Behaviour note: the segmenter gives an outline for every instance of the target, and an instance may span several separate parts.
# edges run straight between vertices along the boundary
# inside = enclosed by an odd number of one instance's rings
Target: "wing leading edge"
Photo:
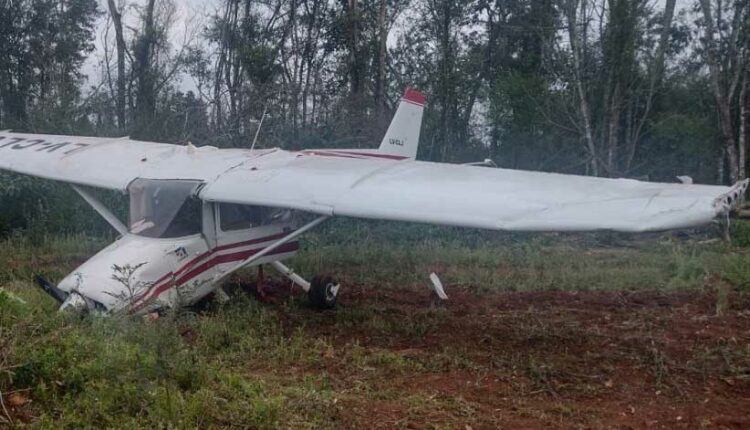
[[[108,138],[0,132],[0,169],[63,182],[124,191],[132,180],[141,177],[155,179],[188,179],[210,181],[229,169],[247,160],[264,155],[275,150],[256,150],[230,149],[218,150],[213,147],[197,147],[139,141],[126,138]]]

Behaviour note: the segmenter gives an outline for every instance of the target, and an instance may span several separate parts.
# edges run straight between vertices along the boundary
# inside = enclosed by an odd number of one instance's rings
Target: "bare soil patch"
[[[750,297],[734,293],[721,317],[716,315],[716,294],[712,290],[685,292],[541,292],[477,294],[469,288],[448,286],[449,302],[437,303],[430,291],[419,287],[378,289],[365,286],[347,286],[339,313],[317,313],[297,308],[281,312],[290,331],[302,328],[308,336],[329,340],[333,349],[325,358],[325,368],[296,369],[302,374],[325,374],[341,397],[336,421],[345,427],[404,428],[430,428],[442,425],[452,428],[750,428]],[[370,358],[359,361],[353,351]]]

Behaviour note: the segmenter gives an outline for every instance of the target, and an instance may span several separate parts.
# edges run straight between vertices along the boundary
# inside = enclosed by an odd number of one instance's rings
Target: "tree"
[[[75,122],[82,78],[80,68],[86,56],[93,48],[92,42],[94,21],[97,13],[96,4],[93,0],[23,0],[15,2],[0,2],[0,109],[0,127],[24,130],[66,131]]]
[[[704,34],[703,40],[704,46],[703,55],[710,74],[711,86],[716,103],[719,127],[721,132],[728,171],[729,181],[735,182],[746,177],[746,134],[742,131],[747,117],[744,113],[747,93],[745,89],[748,64],[750,31],[749,14],[747,2],[737,1],[728,5],[719,1],[716,6],[715,15],[711,0],[700,0],[700,8],[703,14],[702,22]],[[741,127],[736,127],[736,112],[739,111]],[[738,148],[738,140],[741,144]]]
[[[126,90],[125,57],[127,49],[123,31],[122,18],[122,14],[115,4],[114,0],[108,0],[108,5],[109,13],[113,23],[115,30],[116,49],[117,61],[116,93],[115,95],[118,126],[120,130],[124,130],[126,126],[126,113],[125,109],[126,103]]]

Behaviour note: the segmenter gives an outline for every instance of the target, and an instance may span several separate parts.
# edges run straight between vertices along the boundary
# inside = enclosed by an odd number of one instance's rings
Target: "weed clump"
[[[743,220],[733,220],[730,226],[730,231],[729,229],[731,240],[733,245],[739,247],[746,248],[750,247],[750,222]]]

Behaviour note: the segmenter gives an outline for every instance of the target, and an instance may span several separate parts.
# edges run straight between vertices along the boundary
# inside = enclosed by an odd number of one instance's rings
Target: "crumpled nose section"
[[[165,259],[165,250],[175,246],[159,241],[151,241],[129,236],[125,236],[101,251],[76,269],[58,284],[59,289],[71,294],[66,306],[72,308],[80,308],[84,302],[88,309],[99,307],[112,311],[128,306],[154,281],[171,270]]]
[[[58,309],[61,311],[108,310],[118,306],[117,299],[120,294],[121,287],[112,279],[107,279],[106,274],[111,273],[111,269],[105,267],[97,268],[93,267],[87,263],[76,271],[65,278],[58,284],[58,288],[69,294]],[[91,269],[99,269],[94,271]]]
[[[77,292],[73,291],[68,296],[61,305],[57,311],[63,312],[68,311],[77,312],[81,312],[95,309],[97,306],[93,303],[88,303],[93,301],[87,299]]]

